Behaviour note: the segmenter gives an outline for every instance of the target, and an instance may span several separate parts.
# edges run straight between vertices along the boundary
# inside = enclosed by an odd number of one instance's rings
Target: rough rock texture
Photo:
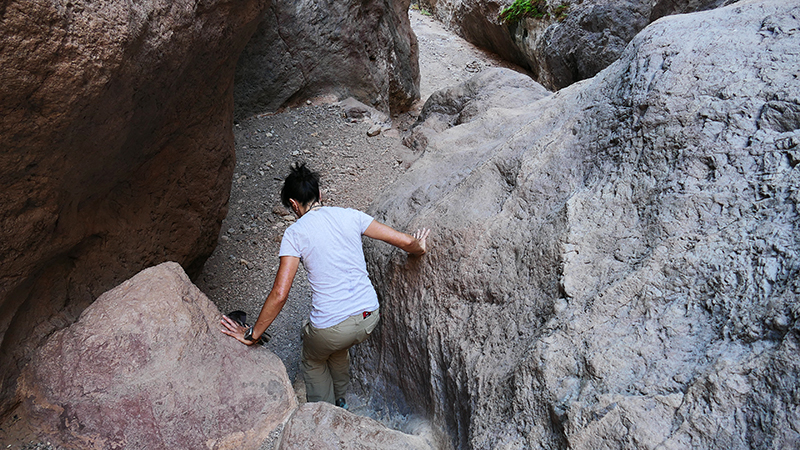
[[[316,97],[331,97],[338,99],[353,97],[384,112],[407,110],[419,96],[419,73],[417,40],[409,24],[408,11],[410,0],[382,0],[327,2],[312,0],[295,1],[275,0],[264,14],[258,30],[243,52],[236,71],[235,98],[237,117],[242,118],[257,113],[274,111],[281,107]]]
[[[219,332],[220,312],[191,282],[177,263],[165,263],[145,270],[102,296],[85,310],[78,322],[53,334],[25,368],[19,383],[18,398],[22,403],[16,413],[39,425],[43,439],[65,448],[206,448],[210,449],[259,448],[269,435],[285,422],[296,407],[296,401],[283,364],[275,354],[264,349],[247,347]]]
[[[800,5],[793,1],[745,1],[712,11],[664,18],[637,35],[619,60],[598,75],[520,109],[492,109],[431,139],[425,153],[372,209],[377,218],[399,228],[432,227],[432,252],[418,260],[381,244],[369,244],[366,250],[382,303],[382,323],[375,335],[356,350],[354,382],[385,392],[374,400],[397,398],[392,408],[426,410],[446,427],[458,448],[796,448],[800,442],[800,238],[798,210],[800,177]]]
[[[266,0],[201,2],[162,0],[146,2],[102,1],[40,2],[5,1],[0,8],[0,205],[0,362],[1,371],[0,412],[7,408],[20,362],[52,331],[69,324],[98,295],[147,266],[167,260],[179,261],[191,273],[197,271],[213,248],[226,210],[233,169],[232,100],[233,78],[237,57],[256,27]]]
[[[302,404],[283,429],[282,440],[278,450],[304,450],[308,449],[323,450],[346,450],[350,449],[367,450],[371,449],[378,450],[388,449],[409,450],[428,450],[433,448],[428,441],[418,436],[414,436],[390,429],[372,419],[355,415],[335,406],[323,402]]]
[[[512,108],[526,106],[550,94],[546,89],[534,81],[529,76],[504,68],[493,68],[482,72],[466,82],[433,93],[425,104],[410,134],[404,138],[404,144],[417,151],[425,149],[430,135],[434,135],[451,127],[471,121],[491,108],[499,107]]]
[[[583,79],[590,78],[619,58],[628,42],[648,24],[663,16],[705,10],[732,3],[737,0],[591,0],[578,0],[548,1],[549,17],[542,19],[526,18],[516,23],[506,24],[499,19],[499,13],[513,1],[449,0],[428,1],[437,17],[452,27],[468,40],[530,70],[535,79],[549,89],[556,90]],[[557,8],[567,8],[561,12]]]

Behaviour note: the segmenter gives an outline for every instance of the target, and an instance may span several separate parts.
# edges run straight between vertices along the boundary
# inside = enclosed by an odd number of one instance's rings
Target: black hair
[[[281,192],[281,201],[284,206],[288,208],[291,206],[290,199],[294,199],[302,205],[307,205],[314,202],[319,201],[319,174],[308,169],[305,162],[296,162],[290,166],[290,172],[285,179]]]

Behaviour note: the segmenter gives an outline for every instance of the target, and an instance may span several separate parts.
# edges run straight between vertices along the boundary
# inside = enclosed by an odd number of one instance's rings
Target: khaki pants
[[[375,310],[365,319],[362,314],[353,315],[336,325],[328,328],[319,329],[308,323],[303,326],[302,335],[303,344],[301,366],[305,382],[308,402],[324,401],[333,404],[336,399],[345,397],[350,382],[349,366],[350,362],[349,353],[349,348],[354,345],[363,342],[376,327],[380,317],[379,311]]]

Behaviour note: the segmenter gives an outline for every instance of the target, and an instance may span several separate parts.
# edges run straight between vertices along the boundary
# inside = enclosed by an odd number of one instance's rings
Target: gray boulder
[[[641,30],[656,19],[667,15],[700,11],[732,3],[737,0],[660,0],[655,2],[647,0],[579,0],[549,1],[546,10],[548,14],[545,18],[525,18],[517,22],[506,23],[499,18],[500,11],[511,4],[512,0],[491,1],[477,0],[428,0],[436,16],[466,39],[481,47],[492,51],[532,72],[534,79],[549,89],[556,90],[580,80],[590,78],[619,58],[628,42]]]
[[[404,144],[417,151],[425,150],[430,135],[438,134],[448,128],[465,123],[470,122],[492,108],[518,108],[533,103],[551,93],[528,76],[509,69],[501,68],[492,68],[484,71],[463,83],[433,93],[424,104],[419,116],[409,135],[404,138]]]
[[[283,106],[293,105],[312,98],[326,98],[337,100],[352,97],[386,113],[406,110],[419,96],[419,75],[417,42],[408,18],[409,0],[382,0],[333,2],[276,0],[264,14],[259,28],[242,53],[236,71],[235,91],[236,116],[240,118],[263,112],[273,112]]]
[[[199,4],[163,0],[143,2],[74,0],[67,2],[35,2],[11,0],[0,5],[0,219],[0,415],[8,406],[20,368],[46,335],[73,322],[96,297],[146,267],[169,259],[180,263],[194,275],[215,247],[221,223],[226,214],[234,163],[234,142],[232,128],[234,67],[239,54],[253,32],[266,2],[261,0],[234,2],[210,0]]]
[[[490,108],[478,118],[431,137],[424,155],[371,209],[376,218],[401,229],[432,226],[432,252],[419,260],[379,243],[368,243],[369,265],[382,301],[382,324],[371,340],[356,349],[356,384],[384,393],[371,397],[384,407],[429,413],[448,432],[457,448],[794,448],[800,440],[797,389],[800,379],[800,222],[797,218],[800,150],[799,5],[778,0],[746,1],[707,12],[663,18],[645,29],[628,46],[620,59],[595,77],[573,85],[523,108]]]

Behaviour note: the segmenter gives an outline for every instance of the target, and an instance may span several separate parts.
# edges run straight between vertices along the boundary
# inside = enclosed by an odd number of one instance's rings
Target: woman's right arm
[[[299,266],[300,258],[291,256],[281,256],[278,271],[276,275],[272,290],[265,301],[258,318],[254,325],[252,334],[253,340],[246,340],[244,336],[247,329],[225,316],[221,319],[221,323],[224,327],[221,331],[247,345],[253,345],[272,323],[285,304],[294,278]]]
[[[364,233],[365,236],[383,241],[393,245],[414,255],[420,256],[426,253],[427,249],[426,240],[431,230],[425,228],[417,230],[411,235],[403,233],[377,221],[373,220]]]

